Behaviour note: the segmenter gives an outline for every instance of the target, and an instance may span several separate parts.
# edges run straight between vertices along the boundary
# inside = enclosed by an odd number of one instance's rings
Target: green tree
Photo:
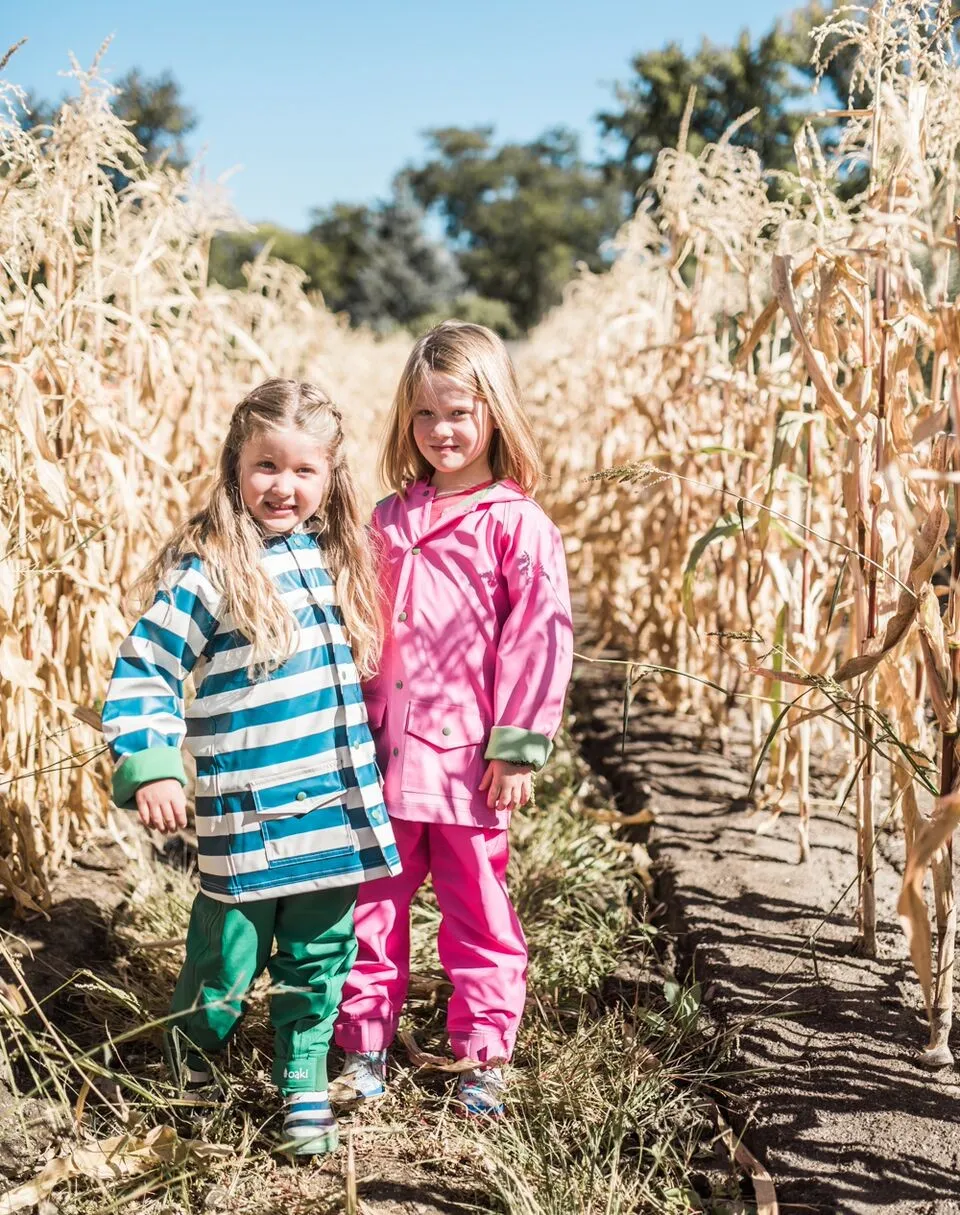
[[[425,231],[423,210],[401,182],[391,199],[372,208],[338,204],[329,210],[316,212],[309,236],[333,254],[338,282],[324,294],[333,308],[347,311],[353,322],[383,329],[391,324],[408,325],[423,314],[449,306],[460,291],[464,281],[454,256],[444,245],[431,239]]]
[[[129,124],[143,150],[147,161],[153,163],[162,158],[175,167],[182,168],[189,162],[184,140],[196,127],[199,120],[195,111],[184,103],[179,84],[168,70],[153,78],[144,76],[137,67],[125,74],[116,84],[119,91],[113,107],[116,114]]]
[[[243,267],[269,243],[271,254],[299,266],[307,273],[306,288],[320,291],[331,310],[348,312],[352,323],[383,330],[400,325],[414,325],[422,315],[449,313],[463,288],[463,278],[451,251],[425,233],[422,210],[409,194],[399,190],[391,200],[373,205],[340,203],[315,211],[309,231],[300,234],[272,225],[261,225],[252,233],[218,235],[211,253],[210,277],[229,286],[243,285]]]
[[[330,250],[304,233],[299,233],[271,224],[261,224],[252,232],[234,233],[222,233],[215,237],[211,248],[209,278],[231,288],[243,287],[245,280],[242,268],[252,261],[268,244],[273,255],[305,270],[307,289],[323,291],[325,295],[338,280],[335,255]]]
[[[676,145],[691,90],[696,89],[686,145],[695,154],[707,143],[715,143],[734,122],[755,109],[756,114],[733,134],[733,142],[755,149],[765,167],[773,170],[793,167],[793,140],[810,110],[825,109],[837,102],[845,104],[850,93],[853,51],[837,40],[829,41],[823,93],[811,95],[816,73],[811,61],[813,49],[811,31],[825,20],[833,6],[814,0],[778,21],[754,42],[745,30],[732,46],[715,45],[705,38],[690,56],[675,42],[659,50],[637,54],[631,62],[633,76],[615,89],[616,105],[596,116],[606,148],[605,169],[610,179],[619,179],[632,194],[646,181],[659,150]],[[826,146],[831,143],[831,130],[821,124],[819,132]]]
[[[408,168],[399,176],[422,205],[441,217],[467,283],[478,296],[508,303],[515,325],[525,331],[556,303],[580,261],[598,272],[608,265],[600,248],[622,219],[619,191],[581,159],[576,135],[559,127],[528,143],[494,144],[492,127],[453,128],[428,131],[429,159],[421,166]]]
[[[661,148],[676,146],[691,90],[696,89],[687,140],[688,149],[696,154],[705,144],[716,142],[733,122],[756,108],[756,115],[736,132],[734,142],[754,148],[767,168],[780,169],[792,164],[794,138],[803,120],[803,109],[797,104],[810,88],[793,63],[801,38],[785,31],[779,23],[754,44],[745,31],[732,47],[718,46],[704,38],[695,54],[687,55],[677,43],[670,43],[661,50],[639,53],[632,59],[632,79],[615,90],[618,106],[597,115],[606,145],[615,149],[606,164],[612,178],[621,177],[627,189],[634,193],[645,181]]]

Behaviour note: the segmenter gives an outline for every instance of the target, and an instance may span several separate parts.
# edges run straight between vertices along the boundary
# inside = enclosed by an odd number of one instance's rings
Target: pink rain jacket
[[[364,694],[385,785],[385,801],[391,815],[399,819],[487,827],[506,827],[510,812],[489,810],[479,786],[488,760],[496,758],[543,767],[552,749],[551,740],[559,726],[572,663],[572,625],[564,553],[559,532],[540,507],[512,481],[504,480],[476,493],[430,524],[434,488],[422,480],[378,504],[373,528],[382,546],[381,577],[387,601],[387,635],[379,675],[365,685]]]

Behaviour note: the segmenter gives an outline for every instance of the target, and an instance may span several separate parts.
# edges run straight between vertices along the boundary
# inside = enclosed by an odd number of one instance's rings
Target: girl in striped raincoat
[[[168,542],[141,579],[156,597],[120,648],[103,714],[103,729],[114,759],[113,796],[118,807],[135,809],[144,825],[168,833],[186,826],[182,742],[196,759],[196,826],[201,889],[192,908],[183,968],[175,990],[166,1048],[180,1082],[189,1087],[210,1083],[209,1057],[224,1047],[242,1014],[244,995],[266,966],[275,984],[270,1013],[275,1030],[274,1078],[285,1098],[284,1139],[297,1154],[331,1151],[338,1138],[327,1098],[326,1059],[342,988],[356,955],[353,914],[359,883],[399,873],[399,859],[382,792],[359,679],[374,673],[382,643],[374,566],[342,445],[341,414],[323,392],[309,384],[273,378],[252,391],[234,410],[209,501]],[[196,697],[185,706],[184,680],[192,674]]]

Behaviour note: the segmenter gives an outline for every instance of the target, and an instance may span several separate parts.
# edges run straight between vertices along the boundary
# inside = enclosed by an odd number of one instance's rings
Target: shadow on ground
[[[749,749],[735,731],[722,738],[693,720],[665,713],[646,703],[634,704],[624,740],[620,667],[580,665],[573,690],[574,734],[591,766],[609,781],[624,814],[649,806],[656,816],[646,842],[656,864],[664,920],[675,936],[681,967],[700,981],[709,1013],[720,1031],[737,1035],[742,1068],[728,1103],[748,1146],[765,1163],[774,1178],[782,1211],[950,1214],[960,1212],[960,1084],[953,1068],[930,1074],[916,1065],[916,1052],[926,1039],[922,1001],[895,913],[903,850],[893,835],[883,845],[888,860],[878,875],[879,959],[866,960],[855,953],[855,830],[851,815],[825,806],[812,821],[813,860],[799,866],[795,824],[787,814],[759,835],[760,816],[748,814],[746,796],[751,768]],[[960,1033],[955,1031],[953,1049],[960,1058]]]

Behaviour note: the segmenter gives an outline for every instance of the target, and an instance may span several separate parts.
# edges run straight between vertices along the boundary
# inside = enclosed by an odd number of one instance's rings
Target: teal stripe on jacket
[[[256,682],[249,675],[250,643],[234,627],[198,556],[185,557],[121,645],[103,711],[103,731],[116,764],[113,783],[114,801],[123,808],[134,808],[137,787],[168,776],[186,783],[180,747],[184,746],[196,759],[196,821],[201,887],[210,897],[228,902],[243,902],[351,884],[399,872],[400,862],[385,806],[359,680],[318,537],[310,531],[266,539],[261,562],[299,626],[297,651],[282,666]],[[192,675],[197,695],[186,709],[184,682]]]

